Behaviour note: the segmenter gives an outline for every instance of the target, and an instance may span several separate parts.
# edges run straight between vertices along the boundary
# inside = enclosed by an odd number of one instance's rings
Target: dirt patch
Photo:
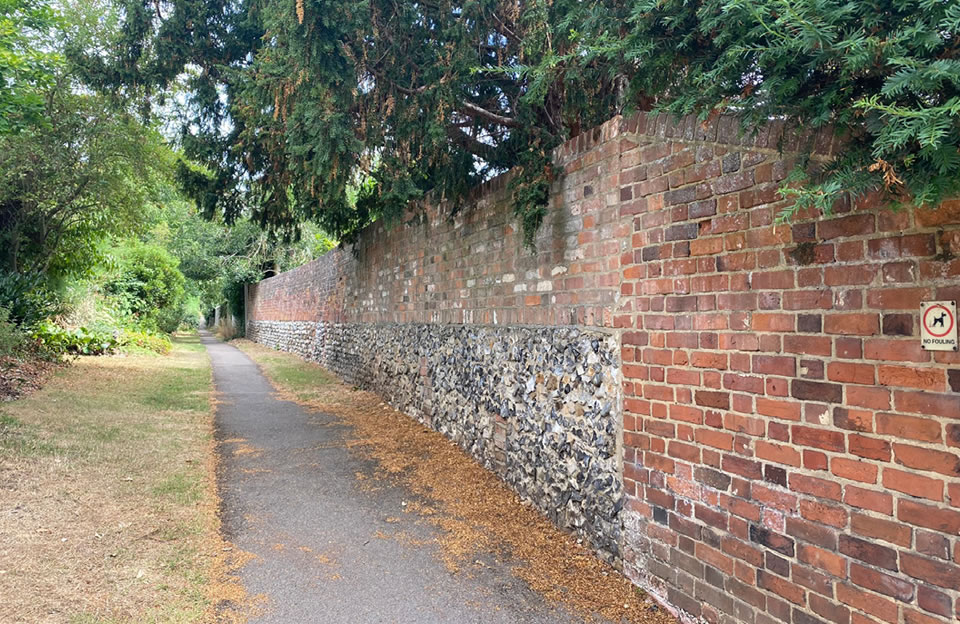
[[[0,402],[12,401],[26,396],[40,389],[52,373],[66,364],[35,358],[22,359],[7,357],[0,357]]]
[[[451,572],[469,568],[483,552],[510,562],[515,575],[548,599],[560,602],[585,617],[599,616],[611,621],[641,624],[668,624],[676,621],[609,564],[602,561],[570,535],[559,530],[453,442],[384,404],[376,395],[335,384],[296,387],[276,385],[279,393],[312,409],[337,416],[351,428],[349,449],[367,459],[375,459],[382,478],[394,479],[430,503],[426,505],[411,501],[404,509],[439,529],[441,556]],[[284,356],[286,367],[294,360],[304,367],[316,366],[246,341],[234,342],[260,363],[272,381],[271,364]],[[380,532],[379,539],[401,537]]]

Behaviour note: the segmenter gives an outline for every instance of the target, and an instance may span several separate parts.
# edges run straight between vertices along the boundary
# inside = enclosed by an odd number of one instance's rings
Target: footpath
[[[206,334],[202,337],[212,361],[218,401],[215,431],[221,452],[219,481],[224,537],[251,557],[237,573],[249,596],[260,596],[264,599],[249,622],[286,624],[307,623],[487,623],[560,624],[584,621],[557,605],[551,604],[512,575],[507,563],[487,561],[469,573],[449,571],[436,551],[436,528],[417,523],[414,515],[403,512],[417,498],[401,486],[379,483],[376,488],[365,488],[376,467],[348,451],[348,428],[332,416],[311,412],[295,403],[279,399],[254,361],[241,351]]]

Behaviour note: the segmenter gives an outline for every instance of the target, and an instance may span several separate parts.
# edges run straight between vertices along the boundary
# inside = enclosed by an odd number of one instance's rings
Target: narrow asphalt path
[[[483,564],[452,574],[438,557],[434,528],[417,521],[416,513],[404,513],[405,504],[415,500],[410,491],[381,481],[370,487],[375,466],[347,451],[348,429],[331,416],[309,412],[296,404],[276,398],[269,382],[246,354],[205,334],[202,339],[211,357],[219,403],[216,418],[216,433],[221,451],[220,496],[224,535],[238,548],[256,556],[238,572],[249,596],[266,595],[263,612],[249,620],[256,623],[296,624],[301,623],[489,623],[558,624],[583,621],[550,604],[511,575],[508,566],[485,556]]]

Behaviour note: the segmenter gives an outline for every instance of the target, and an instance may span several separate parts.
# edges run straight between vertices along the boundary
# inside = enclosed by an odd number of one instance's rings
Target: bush
[[[66,329],[58,326],[49,321],[43,321],[36,326],[31,335],[40,349],[52,354],[101,355],[115,352],[120,345],[119,337],[113,333],[90,330],[84,327],[73,329]]]
[[[0,356],[14,356],[18,355],[24,351],[28,344],[28,337],[17,325],[10,321],[10,311],[3,307],[0,307]]]
[[[135,318],[138,325],[150,329],[171,333],[177,329],[184,315],[184,292],[185,278],[178,268],[178,261],[165,250],[159,247],[146,245],[137,245],[125,251],[121,256],[117,272],[105,285],[105,292],[115,299],[123,312]]]
[[[0,273],[0,306],[8,310],[8,320],[22,327],[29,327],[56,313],[59,307],[59,301],[57,296],[45,286],[41,275],[26,275],[18,273]]]
[[[169,338],[165,335],[142,331],[128,330],[124,330],[120,338],[120,344],[124,347],[134,346],[152,351],[159,354],[168,354],[172,348],[172,344]]]

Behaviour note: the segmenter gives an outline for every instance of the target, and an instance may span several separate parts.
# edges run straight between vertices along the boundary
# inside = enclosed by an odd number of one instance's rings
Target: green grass
[[[58,450],[56,446],[40,438],[37,427],[28,426],[12,416],[0,412],[0,455],[8,453],[15,456],[30,457],[54,455]]]
[[[315,363],[304,360],[297,355],[277,351],[249,341],[244,340],[233,343],[257,362],[264,370],[267,377],[276,384],[294,393],[298,399],[307,401],[313,398],[314,393],[328,388],[333,384],[340,383],[333,374]]]
[[[271,366],[271,376],[284,386],[299,389],[306,389],[330,384],[336,382],[329,373],[317,366],[304,366],[305,362],[292,363],[278,362]]]
[[[203,474],[195,470],[177,472],[162,478],[152,489],[152,493],[157,496],[170,498],[179,505],[194,505],[202,498],[204,491]]]

